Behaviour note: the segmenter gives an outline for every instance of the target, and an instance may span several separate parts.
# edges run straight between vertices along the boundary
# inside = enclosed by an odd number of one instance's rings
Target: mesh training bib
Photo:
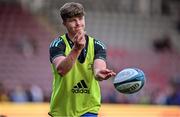
[[[64,76],[63,77],[59,75],[54,65],[52,63],[51,66],[54,75],[52,92],[50,106],[50,112],[49,112],[53,117],[70,116],[77,117],[87,112],[96,113],[98,113],[100,106],[101,95],[100,94],[100,89],[99,84],[97,80],[95,80],[93,72],[94,52],[94,40],[93,38],[89,36],[88,38],[89,40],[87,52],[86,57],[84,63],[80,63],[77,59],[71,70]],[[61,37],[65,43],[66,47],[65,51],[65,55],[69,54],[71,50],[71,48],[67,40],[65,35],[61,36]]]

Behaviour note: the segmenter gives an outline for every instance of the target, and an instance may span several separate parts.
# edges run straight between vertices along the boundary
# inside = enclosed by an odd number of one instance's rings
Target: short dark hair
[[[82,4],[73,2],[71,2],[64,4],[60,9],[60,13],[61,17],[63,20],[64,21],[68,18],[70,18],[80,16],[84,16],[85,14],[84,8]]]

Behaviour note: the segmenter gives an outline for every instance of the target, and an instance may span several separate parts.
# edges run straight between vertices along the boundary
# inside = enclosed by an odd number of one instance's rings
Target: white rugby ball
[[[116,75],[113,82],[114,85],[118,92],[119,91],[121,93],[127,94],[131,94],[137,92],[144,86],[145,80],[145,75],[143,71],[137,68],[125,68]]]

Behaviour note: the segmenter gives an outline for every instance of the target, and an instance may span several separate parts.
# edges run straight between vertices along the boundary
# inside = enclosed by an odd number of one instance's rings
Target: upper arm
[[[93,66],[94,70],[95,73],[99,71],[101,69],[106,69],[106,47],[100,40],[96,40],[95,38],[94,42],[95,52],[94,62]]]
[[[65,56],[65,44],[63,40],[59,38],[56,38],[55,41],[54,39],[50,45],[49,51],[51,64],[54,60],[56,60],[54,59],[58,57],[59,59],[59,56]]]
[[[95,55],[94,59],[101,59],[106,60],[106,48],[105,44],[102,44],[104,43],[99,40],[96,40],[95,38],[94,43],[95,51]]]

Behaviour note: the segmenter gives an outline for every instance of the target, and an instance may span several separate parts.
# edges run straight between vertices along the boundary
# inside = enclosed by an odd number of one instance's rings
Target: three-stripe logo
[[[85,93],[89,94],[90,92],[84,80],[81,80],[81,81],[77,83],[78,84],[74,86],[72,90],[73,93]]]

